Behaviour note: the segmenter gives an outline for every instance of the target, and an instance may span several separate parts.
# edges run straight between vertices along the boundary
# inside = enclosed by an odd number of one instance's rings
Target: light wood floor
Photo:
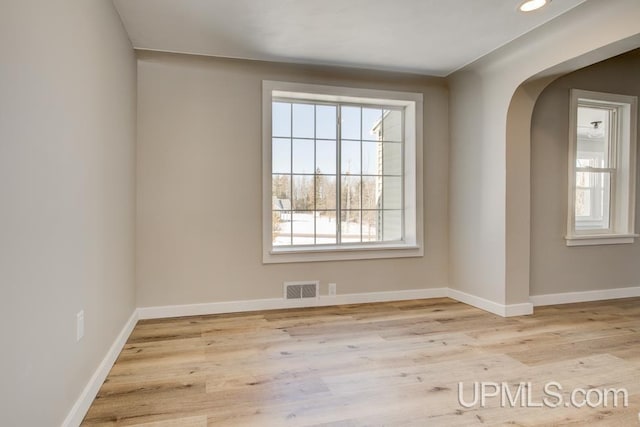
[[[440,299],[139,321],[85,419],[83,425],[193,426],[359,426],[586,425],[640,426],[640,298],[539,308],[533,316],[504,319],[449,299]],[[458,383],[463,381],[466,401],[471,401],[473,381],[507,382],[513,384],[532,382],[533,402],[540,402],[543,385],[551,380],[562,384],[565,396],[574,388],[625,388],[630,393],[628,407],[560,408],[500,407],[498,398],[488,399],[486,407],[465,408],[458,403]]]

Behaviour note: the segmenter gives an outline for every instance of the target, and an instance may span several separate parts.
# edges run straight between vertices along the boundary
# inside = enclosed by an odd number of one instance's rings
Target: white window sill
[[[330,261],[357,260],[413,257],[421,257],[425,254],[421,246],[405,244],[393,244],[364,245],[342,246],[329,246],[317,247],[309,246],[278,248],[274,248],[263,255],[263,263],[267,264],[272,263],[284,263],[307,262]]]
[[[640,236],[637,234],[600,234],[596,235],[581,235],[565,236],[567,246],[580,246],[601,245],[624,244],[630,244],[634,243],[635,238]]]

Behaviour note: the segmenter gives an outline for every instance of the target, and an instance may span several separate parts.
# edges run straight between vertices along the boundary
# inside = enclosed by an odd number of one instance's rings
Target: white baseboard
[[[316,307],[351,304],[448,297],[498,315],[505,317],[528,315],[533,313],[533,305],[529,303],[506,305],[499,304],[489,300],[456,290],[442,287],[437,288],[351,294],[345,294],[334,296],[321,296],[317,299],[301,300],[286,300],[279,298],[248,300],[178,305],[142,307],[138,308],[139,319],[150,319],[242,312],[305,307]]]
[[[65,419],[62,424],[62,427],[75,427],[80,425],[94,399],[125,344],[136,324],[138,319],[137,309],[132,314],[117,337],[100,364],[92,376]]]
[[[640,297],[640,287],[626,287],[613,289],[588,291],[559,293],[553,294],[534,295],[530,296],[531,303],[535,306],[542,306],[564,304],[595,301],[613,299],[635,297]]]
[[[179,305],[143,307],[138,308],[138,315],[140,319],[149,319],[228,313],[280,309],[306,307],[315,307],[376,302],[394,301],[448,297],[447,288],[431,288],[429,289],[421,289],[351,294],[344,294],[333,296],[321,296],[317,299],[301,300],[285,300],[281,298],[264,299]]]
[[[509,304],[505,305],[505,309],[503,317],[514,317],[519,316],[532,315],[534,311],[534,307],[532,303],[528,302],[529,303]]]
[[[529,315],[533,313],[533,304],[529,303],[513,304],[507,305],[498,303],[473,295],[457,290],[449,288],[448,291],[448,297],[464,303],[503,317],[511,317],[516,316]]]

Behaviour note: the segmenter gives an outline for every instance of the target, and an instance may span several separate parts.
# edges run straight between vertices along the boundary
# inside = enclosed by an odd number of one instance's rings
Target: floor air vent
[[[314,299],[318,297],[319,281],[307,281],[303,282],[284,282],[284,298],[288,300],[303,299]]]

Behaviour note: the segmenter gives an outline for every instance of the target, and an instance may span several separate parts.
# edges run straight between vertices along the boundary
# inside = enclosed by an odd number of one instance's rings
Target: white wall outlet
[[[84,334],[84,311],[82,310],[77,313],[76,318],[76,335],[77,341],[79,341],[83,338]]]
[[[336,288],[336,283],[329,283],[328,286],[328,295],[331,296],[336,296],[337,289]]]

